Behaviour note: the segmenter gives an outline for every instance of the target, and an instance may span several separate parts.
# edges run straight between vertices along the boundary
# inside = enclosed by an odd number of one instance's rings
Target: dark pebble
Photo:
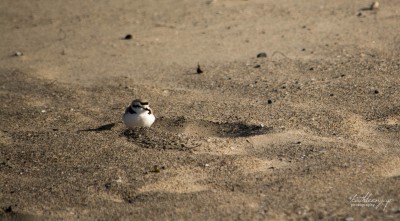
[[[374,90],[375,95],[376,94],[379,94],[379,91],[378,90]]]
[[[260,52],[262,53],[257,54],[257,58],[260,58],[267,57],[267,54],[264,52]]]
[[[329,96],[333,96],[335,95],[331,93]]]
[[[269,99],[267,102],[268,104],[272,104],[272,100]]]
[[[304,48],[300,51],[306,51],[306,49]]]
[[[110,189],[111,187],[111,183],[106,183],[105,185],[106,189]]]
[[[258,64],[254,66],[254,68],[258,68],[262,67]]]
[[[201,69],[199,63],[197,69],[198,70],[196,70],[198,74],[204,73],[203,72]]]
[[[160,173],[160,169],[159,169],[158,165],[154,165],[153,168],[153,170],[149,172],[157,173]]]
[[[312,67],[308,69],[311,71],[313,71],[315,69]]]
[[[4,209],[5,214],[6,213],[11,213],[12,211],[12,207],[10,206]]]
[[[357,15],[358,17],[362,16],[362,13],[360,11]]]
[[[131,34],[127,34],[124,39],[127,40],[128,40],[132,39],[132,35]]]

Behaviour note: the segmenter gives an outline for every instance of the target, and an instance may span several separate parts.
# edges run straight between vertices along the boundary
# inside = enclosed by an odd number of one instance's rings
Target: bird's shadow
[[[201,74],[193,71],[192,73],[192,71],[188,71],[183,74],[184,75],[201,75]]]
[[[78,130],[78,132],[95,132],[108,131],[112,129],[116,124],[117,123],[108,123],[110,124],[105,124],[100,126],[96,128],[90,128],[86,129]]]
[[[363,7],[365,8],[361,8],[360,11],[372,11],[374,10],[370,7]]]

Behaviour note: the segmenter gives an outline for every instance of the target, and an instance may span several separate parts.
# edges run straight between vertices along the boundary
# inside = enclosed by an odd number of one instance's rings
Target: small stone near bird
[[[373,2],[370,7],[370,10],[377,10],[379,7],[379,2],[375,1],[377,2]]]
[[[127,34],[124,38],[125,40],[129,40],[132,39],[132,35],[131,34]]]
[[[267,54],[264,52],[260,52],[262,53],[257,54],[257,58],[262,58],[267,57]]]
[[[199,64],[198,63],[197,72],[199,74],[203,73],[203,71],[201,69]]]
[[[148,172],[159,173],[160,173],[160,169],[158,165],[154,165],[152,170]]]
[[[19,51],[16,51],[14,54],[14,56],[18,57],[23,56],[23,53]]]

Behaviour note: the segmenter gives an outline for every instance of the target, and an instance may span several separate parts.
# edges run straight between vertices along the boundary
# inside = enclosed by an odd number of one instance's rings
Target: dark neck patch
[[[128,113],[132,114],[136,114],[136,113],[132,108],[130,105],[129,108],[128,106],[125,112]]]

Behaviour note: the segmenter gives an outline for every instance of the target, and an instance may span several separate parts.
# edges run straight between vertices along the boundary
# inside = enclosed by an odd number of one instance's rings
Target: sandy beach
[[[320,0],[279,1],[265,0],[228,0],[102,1],[2,0],[0,6],[0,220],[346,220],[400,220],[400,1],[379,1],[379,7],[371,7],[372,1]],[[128,130],[120,119],[126,108],[136,98],[148,99],[157,119],[150,129]],[[199,65],[203,73],[196,73]]]

